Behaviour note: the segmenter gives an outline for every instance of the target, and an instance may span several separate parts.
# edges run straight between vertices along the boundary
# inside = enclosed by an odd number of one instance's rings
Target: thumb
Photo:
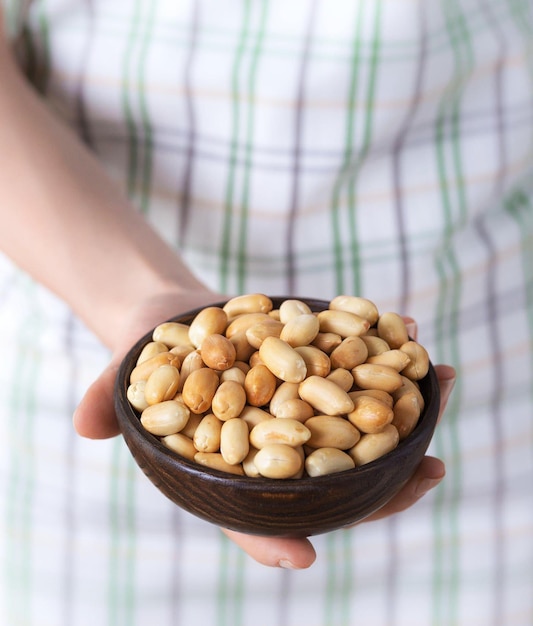
[[[74,426],[79,435],[92,439],[104,439],[118,435],[120,431],[114,409],[114,385],[120,362],[113,360],[94,382],[90,385],[73,415]]]

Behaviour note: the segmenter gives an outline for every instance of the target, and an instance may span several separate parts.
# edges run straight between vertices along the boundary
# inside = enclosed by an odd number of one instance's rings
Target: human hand
[[[200,306],[205,306],[224,299],[219,294],[204,290],[182,294],[170,293],[151,298],[137,306],[124,321],[124,331],[115,344],[112,358],[108,366],[86,392],[74,415],[74,425],[78,433],[85,437],[96,439],[112,437],[120,433],[116,418],[113,399],[115,378],[121,361],[133,343],[141,336],[162,321]],[[254,559],[264,565],[299,569],[309,567],[314,562],[316,555],[311,541],[306,538],[283,538],[254,536],[223,529],[224,533]],[[394,514],[410,507],[428,491],[439,483],[445,472],[443,463],[438,459],[428,456],[423,459],[412,478],[394,498],[377,512],[363,522],[375,520]],[[439,364],[436,369],[441,391],[440,416],[444,410],[455,380],[454,368]],[[416,328],[413,323],[410,332],[411,336],[416,337]]]

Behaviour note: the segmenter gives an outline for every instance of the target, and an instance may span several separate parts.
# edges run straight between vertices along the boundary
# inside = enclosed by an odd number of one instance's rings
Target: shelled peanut
[[[224,306],[211,306],[200,311],[189,325],[168,321],[155,328],[151,341],[144,346],[131,373],[127,396],[131,406],[139,413],[142,426],[173,451],[200,464],[233,474],[278,479],[318,476],[343,471],[370,462],[392,450],[414,430],[425,405],[418,383],[428,372],[429,357],[422,345],[410,339],[402,317],[392,312],[380,314],[375,304],[361,297],[342,295],[330,301],[327,308],[315,313],[303,300],[285,299],[276,310],[272,300],[264,294],[248,294],[231,299]]]

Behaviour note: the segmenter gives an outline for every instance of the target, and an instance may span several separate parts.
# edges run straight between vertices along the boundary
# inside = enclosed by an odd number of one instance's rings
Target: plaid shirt
[[[0,593],[0,622],[6,626],[175,625],[200,622],[206,626],[531,626],[533,622],[533,358],[533,5],[530,0],[216,0],[36,0],[32,3],[3,0],[26,72],[51,105],[91,147],[149,221],[179,250],[195,272],[213,287],[228,293],[259,292],[329,298],[339,293],[358,293],[375,301],[380,309],[412,314],[434,362],[446,362],[457,368],[458,382],[430,451],[447,462],[446,481],[410,510],[386,520],[315,538],[318,562],[306,572],[271,570],[254,563],[210,526],[171,506],[138,471],[121,440],[88,442],[73,436],[69,417],[79,397],[106,362],[107,353],[59,301],[2,258],[0,262],[0,339],[8,358],[0,366],[0,533],[3,580]]]

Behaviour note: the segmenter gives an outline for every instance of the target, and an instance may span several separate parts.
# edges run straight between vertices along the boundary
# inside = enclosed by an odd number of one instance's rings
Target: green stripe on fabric
[[[121,439],[117,438],[113,444],[111,455],[111,468],[109,488],[110,554],[108,588],[108,626],[133,626],[135,622],[136,599],[135,580],[136,569],[135,496],[135,466],[130,454]]]
[[[522,270],[524,277],[524,291],[529,332],[529,342],[524,342],[531,344],[533,337],[533,247],[532,243],[533,235],[533,204],[529,195],[522,190],[520,189],[514,191],[504,204],[505,209],[515,222],[520,233],[522,233],[521,245],[522,263]],[[530,394],[533,399],[533,378],[530,382]],[[530,352],[531,366],[533,371],[533,352]]]
[[[325,607],[324,626],[351,626],[355,623],[351,614],[351,608],[354,604],[355,594],[353,571],[354,556],[353,543],[353,530],[348,529],[332,533],[326,537],[326,557],[327,567],[325,593]]]
[[[218,626],[242,626],[244,617],[244,585],[246,566],[246,557],[242,550],[221,533],[221,543],[217,595],[217,606],[216,617]]]
[[[141,173],[140,206],[142,212],[147,214],[149,205],[152,173],[153,149],[153,137],[152,124],[149,116],[147,104],[147,93],[150,93],[145,81],[146,75],[147,53],[153,37],[153,30],[158,4],[158,0],[151,0],[148,4],[148,15],[143,17],[144,33],[141,39],[139,54],[138,71],[138,86],[139,106],[141,117],[143,143],[142,144],[142,169]]]
[[[36,391],[38,384],[41,361],[38,350],[34,350],[33,346],[38,345],[42,327],[38,311],[36,287],[23,277],[24,284],[22,288],[28,302],[27,315],[21,316],[20,328],[16,330],[21,349],[14,355],[13,374],[13,383],[10,389],[9,402],[9,416],[7,431],[11,442],[9,448],[11,452],[9,471],[10,478],[6,505],[6,528],[13,539],[6,542],[6,554],[4,576],[4,582],[7,592],[8,611],[14,624],[30,623],[33,607],[31,600],[33,596],[32,587],[32,521],[35,467],[32,434],[35,430],[34,423],[36,412]]]
[[[249,203],[250,182],[252,166],[252,150],[254,135],[255,88],[259,61],[262,51],[265,34],[269,3],[265,0],[261,5],[262,9],[259,18],[259,24],[253,32],[257,32],[255,44],[251,52],[251,63],[248,78],[247,98],[248,103],[244,160],[244,176],[240,206],[240,214],[237,247],[237,291],[242,294],[246,288],[247,238]]]
[[[235,52],[231,82],[232,106],[232,125],[230,147],[228,162],[228,174],[226,186],[224,209],[224,222],[222,232],[220,274],[221,291],[225,293],[230,291],[228,286],[230,269],[229,265],[232,254],[232,239],[233,221],[232,217],[234,201],[236,165],[240,133],[240,98],[239,77],[250,30],[250,2],[247,0],[244,5],[243,20]]]
[[[359,3],[357,13],[355,17],[355,25],[350,72],[350,83],[348,95],[345,131],[345,140],[343,162],[334,184],[332,195],[332,223],[334,250],[334,259],[336,282],[336,293],[342,293],[346,291],[344,283],[344,266],[342,236],[342,229],[340,219],[340,199],[342,187],[350,168],[355,138],[355,104],[357,100],[362,37],[363,15],[365,3]]]
[[[139,35],[140,23],[141,4],[140,0],[136,0],[130,25],[122,66],[122,105],[127,132],[128,151],[127,190],[129,196],[132,197],[135,191],[139,154],[139,142],[135,119],[133,114],[130,91],[132,87],[130,75],[132,70],[133,56],[135,45]]]
[[[380,30],[382,7],[382,1],[376,3],[372,36],[371,55],[369,61],[369,74],[365,97],[365,110],[362,147],[357,161],[356,168],[351,177],[351,183],[349,189],[349,193],[351,244],[351,266],[353,274],[352,293],[357,294],[364,293],[364,289],[361,283],[360,258],[356,220],[356,199],[355,188],[358,181],[360,169],[368,153],[371,144],[373,124],[376,84],[381,46]]]
[[[447,408],[446,426],[436,439],[437,453],[444,458],[453,460],[453,470],[442,489],[438,491],[435,500],[434,519],[435,539],[434,550],[433,605],[433,623],[445,625],[457,622],[460,582],[459,576],[460,548],[458,537],[458,523],[457,508],[453,503],[457,502],[460,496],[462,465],[460,461],[460,445],[457,421],[462,387],[460,365],[459,324],[458,316],[462,287],[460,271],[451,240],[454,230],[466,222],[467,210],[464,183],[465,179],[460,146],[460,106],[464,83],[474,66],[473,52],[465,19],[457,2],[443,0],[441,4],[445,18],[454,59],[454,75],[451,88],[442,100],[436,126],[437,164],[441,188],[445,235],[448,239],[448,244],[440,257],[436,259],[436,269],[441,287],[436,309],[436,357],[438,361],[452,364],[457,370],[457,383]],[[441,542],[444,536],[450,537],[450,542],[446,546]]]

